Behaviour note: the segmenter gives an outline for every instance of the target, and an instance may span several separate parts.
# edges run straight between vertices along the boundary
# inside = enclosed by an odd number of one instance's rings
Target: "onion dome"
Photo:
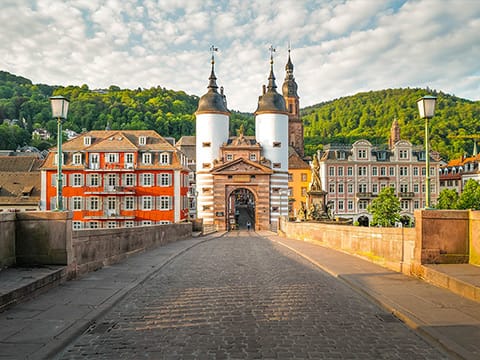
[[[214,64],[215,62],[212,54],[211,66],[212,64],[211,73],[209,79],[208,91],[200,98],[196,114],[207,113],[218,113],[229,114],[229,111],[226,106],[226,101],[225,96],[217,91],[218,87],[216,81],[217,79],[214,72]]]
[[[264,113],[287,113],[286,108],[285,101],[282,95],[278,94],[276,90],[275,77],[273,71],[273,56],[271,56],[270,65],[270,73],[268,79],[269,80],[267,88],[263,87],[263,94],[259,97],[258,106],[255,114]]]
[[[290,57],[290,48],[289,50],[288,61],[285,67],[286,72],[286,76],[282,87],[282,92],[284,97],[298,97],[298,92],[297,94],[298,86],[293,75],[293,71],[294,67]]]

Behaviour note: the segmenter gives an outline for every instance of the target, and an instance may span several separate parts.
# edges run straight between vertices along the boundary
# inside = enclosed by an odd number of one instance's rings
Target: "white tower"
[[[221,145],[227,141],[229,136],[229,112],[226,106],[225,96],[217,91],[216,77],[214,71],[214,60],[213,51],[216,49],[212,47],[211,71],[207,93],[200,98],[198,108],[195,114],[196,116],[196,181],[197,201],[197,213],[199,218],[203,218],[204,224],[213,224],[214,220],[213,207],[214,203],[213,184],[213,175],[209,172],[212,169],[214,160],[218,158]]]
[[[259,98],[258,105],[255,115],[255,129],[256,139],[263,149],[263,157],[271,161],[273,173],[271,177],[270,188],[270,205],[271,223],[275,223],[280,215],[287,216],[288,212],[288,114],[283,96],[277,93],[273,68],[273,48],[271,48],[272,53],[270,61],[270,72],[268,86],[263,88],[263,93]]]

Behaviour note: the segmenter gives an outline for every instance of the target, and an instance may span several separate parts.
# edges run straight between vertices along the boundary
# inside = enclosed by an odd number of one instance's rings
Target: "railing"
[[[414,198],[415,196],[416,195],[412,192],[400,192],[399,195],[400,198]]]

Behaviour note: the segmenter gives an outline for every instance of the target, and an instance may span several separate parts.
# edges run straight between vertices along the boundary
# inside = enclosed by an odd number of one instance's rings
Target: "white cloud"
[[[216,68],[219,84],[224,86],[230,108],[254,112],[262,84],[266,83],[269,70],[269,47],[272,43],[277,49],[275,56],[275,71],[279,92],[283,81],[288,41],[292,43],[292,54],[302,107],[365,90],[400,87],[427,86],[472,99],[479,99],[480,47],[477,39],[480,32],[480,3],[468,0],[400,0],[398,6],[392,7],[392,3],[379,0],[296,1],[234,0],[229,1],[199,0],[67,0],[54,2],[43,0],[32,1],[22,0],[3,0],[0,19],[3,26],[0,36],[3,53],[0,59],[0,69],[30,78],[34,82],[53,84],[88,84],[91,88],[106,87],[112,84],[130,88],[160,86],[202,96],[206,89],[210,67],[210,44],[218,45]]]

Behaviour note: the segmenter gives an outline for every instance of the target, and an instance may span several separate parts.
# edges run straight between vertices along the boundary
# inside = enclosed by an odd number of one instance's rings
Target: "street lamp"
[[[425,96],[417,100],[417,104],[419,112],[421,118],[425,119],[425,145],[426,167],[426,176],[425,180],[426,188],[426,204],[425,208],[428,209],[430,208],[430,165],[429,142],[429,121],[434,115],[436,100],[437,98],[433,96]]]
[[[57,185],[56,208],[57,211],[63,211],[62,190],[63,185],[62,172],[63,153],[62,152],[62,121],[66,119],[67,117],[69,102],[69,100],[62,96],[51,96],[50,99],[52,111],[52,117],[57,119]]]

